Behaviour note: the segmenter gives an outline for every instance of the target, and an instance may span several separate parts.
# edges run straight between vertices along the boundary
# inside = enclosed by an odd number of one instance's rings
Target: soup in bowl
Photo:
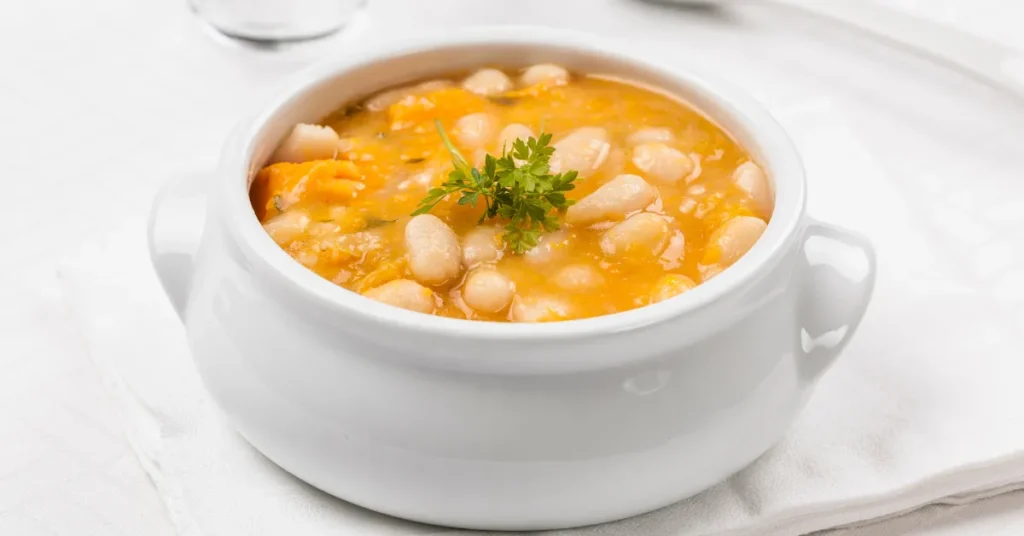
[[[743,256],[766,229],[773,207],[772,189],[763,171],[726,132],[684,102],[662,90],[594,73],[575,73],[551,63],[502,70],[490,65],[468,73],[416,82],[348,103],[316,124],[297,124],[257,175],[251,190],[253,207],[269,235],[294,259],[336,284],[370,298],[412,311],[475,320],[534,322],[584,318],[629,310],[678,295],[713,277]]]
[[[543,29],[495,28],[410,40],[329,61],[307,72],[229,138],[219,170],[173,181],[157,195],[148,231],[156,273],[185,326],[196,367],[208,390],[241,435],[272,461],[315,487],[364,507],[409,519],[458,527],[518,530],[576,526],[623,518],[670,504],[711,486],[746,466],[781,438],[816,382],[849,341],[866,309],[875,277],[872,247],[857,235],[816,221],[805,215],[805,179],[799,156],[783,131],[760,105],[727,84],[680,66],[662,66],[603,38]]]

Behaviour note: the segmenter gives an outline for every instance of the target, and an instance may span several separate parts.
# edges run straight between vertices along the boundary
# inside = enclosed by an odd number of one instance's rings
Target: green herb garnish
[[[418,157],[416,158],[411,158],[405,161],[406,164],[417,164],[426,161],[426,157]]]
[[[447,195],[455,193],[461,194],[457,204],[475,206],[482,198],[486,209],[479,220],[480,224],[489,219],[500,218],[506,221],[504,239],[516,254],[520,254],[535,246],[542,231],[556,231],[559,226],[555,211],[562,212],[576,201],[566,199],[565,193],[573,189],[578,172],[572,171],[551,175],[549,162],[555,148],[549,146],[551,134],[542,133],[536,138],[516,139],[509,152],[504,147],[500,159],[488,154],[482,170],[471,167],[451,142],[438,120],[434,122],[445,146],[451,154],[454,168],[440,187],[430,189],[413,215],[426,214]]]
[[[396,222],[398,220],[386,220],[378,217],[370,216],[365,219],[364,225],[365,225],[364,229],[369,230]]]

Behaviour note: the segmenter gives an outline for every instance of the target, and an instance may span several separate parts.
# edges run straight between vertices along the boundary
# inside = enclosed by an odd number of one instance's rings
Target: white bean
[[[431,80],[415,85],[392,89],[381,92],[366,100],[364,105],[366,109],[372,112],[382,111],[406,97],[412,95],[417,95],[431,92],[449,87],[453,84],[447,80]]]
[[[453,133],[457,141],[463,146],[473,148],[481,148],[488,144],[494,137],[497,126],[497,120],[490,115],[482,112],[467,115],[462,117],[456,121]]]
[[[412,280],[404,279],[397,279],[366,291],[364,296],[379,302],[409,310],[429,314],[433,312],[436,305],[433,292],[429,289]]]
[[[670,298],[683,293],[695,287],[696,283],[688,277],[680,274],[666,274],[660,278],[655,284],[651,292],[650,299],[650,303],[656,303]]]
[[[601,166],[607,158],[611,147],[606,129],[598,127],[583,127],[577,129],[561,140],[553,145],[555,150],[550,160],[550,166],[552,173],[573,170],[577,171],[580,178],[585,178],[589,176]]]
[[[549,263],[562,257],[568,252],[571,235],[568,231],[561,230],[541,236],[537,245],[524,253],[524,258],[529,264],[536,265],[540,265]]]
[[[708,246],[705,252],[703,264],[709,265],[716,264],[724,268],[729,266],[749,251],[766,229],[767,225],[763,220],[750,216],[738,216],[727,221],[712,233],[708,240]]]
[[[657,190],[637,175],[625,174],[616,177],[568,208],[566,215],[566,222],[575,225],[586,225],[607,220],[617,220],[625,217],[628,213],[643,209],[655,201],[658,196]]]
[[[467,277],[462,290],[462,298],[468,306],[475,310],[486,313],[497,313],[508,307],[514,296],[514,285],[512,281],[495,270],[485,268],[473,270]]]
[[[270,161],[275,163],[280,162],[300,163],[314,160],[334,158],[341,151],[342,143],[335,131],[331,127],[309,124],[297,124],[272,155]]]
[[[453,84],[450,80],[440,79],[435,79],[424,82],[417,85],[412,88],[412,92],[416,94],[423,94],[432,92],[451,87]]]
[[[531,86],[539,84],[554,85],[560,85],[568,83],[570,76],[567,70],[560,66],[552,64],[539,64],[528,67],[523,73],[520,78],[521,85],[526,86]]]
[[[511,79],[504,73],[496,69],[482,69],[477,71],[465,79],[462,84],[463,89],[484,96],[495,96],[509,91],[513,89],[514,85]]]
[[[411,274],[419,281],[428,285],[442,285],[456,279],[461,272],[461,254],[458,238],[450,227],[437,217],[429,214],[422,214],[411,218],[405,229],[405,242]]]
[[[405,97],[412,94],[412,89],[407,87],[396,89],[388,90],[377,94],[367,100],[364,105],[366,109],[372,112],[377,112],[385,110],[392,105],[398,102]]]
[[[303,235],[309,226],[310,222],[310,217],[301,211],[295,210],[290,210],[279,214],[269,219],[263,223],[263,228],[276,243],[281,246],[286,246]]]
[[[689,175],[694,169],[694,162],[683,153],[660,142],[639,144],[633,150],[632,163],[648,177],[660,182],[675,183]]]
[[[706,282],[720,274],[724,269],[721,265],[717,264],[710,265],[702,265],[698,267],[701,273],[702,282]]]
[[[496,261],[500,259],[503,247],[502,240],[496,227],[478,227],[468,232],[463,238],[461,248],[463,266],[471,268],[481,263]]]
[[[482,169],[486,163],[487,151],[481,148],[474,150],[472,158],[473,165],[475,168]]]
[[[600,246],[605,255],[610,257],[647,259],[660,255],[665,249],[668,244],[670,229],[665,219],[658,215],[651,213],[641,213],[632,216],[608,229],[602,236],[600,240]]]
[[[553,321],[567,319],[571,311],[570,304],[564,300],[549,296],[529,296],[525,297],[517,296],[513,301],[510,312],[510,319],[515,322],[523,322],[527,323]]]
[[[767,177],[760,168],[752,162],[746,162],[738,167],[733,174],[733,180],[735,185],[749,195],[753,201],[760,215],[767,216],[771,214],[773,210],[773,201]]]
[[[503,149],[507,152],[511,152],[513,144],[518,138],[525,142],[531,137],[535,137],[535,135],[529,127],[521,124],[514,123],[506,126],[498,135],[497,150],[500,151]]]
[[[576,264],[566,266],[556,272],[553,278],[555,285],[564,290],[575,292],[580,292],[592,290],[600,287],[604,285],[605,279],[599,270],[589,265],[583,264]]]
[[[671,143],[675,139],[673,133],[667,128],[649,128],[640,129],[627,137],[626,141],[629,146],[635,146],[646,143]]]

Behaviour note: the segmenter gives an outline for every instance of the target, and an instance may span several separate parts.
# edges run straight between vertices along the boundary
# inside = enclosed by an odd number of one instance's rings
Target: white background
[[[113,408],[61,307],[52,272],[82,242],[106,233],[128,218],[146,213],[154,189],[169,175],[186,170],[212,168],[221,142],[240,114],[265,97],[278,81],[316,56],[359,36],[358,32],[317,48],[274,55],[231,46],[212,39],[187,11],[185,0],[6,0],[0,3],[0,230],[0,535],[159,535],[173,534],[159,499],[123,439]],[[523,2],[373,0],[365,21],[378,32],[400,34],[421,20],[457,19],[461,22],[501,22],[528,10]],[[1024,49],[1024,38],[1017,26],[1024,17],[1019,2],[952,0],[931,1],[891,0],[891,4]],[[1024,534],[1024,521],[1010,514],[1024,507],[1024,498],[1010,496],[967,509],[947,511],[927,519],[921,534]],[[635,16],[623,22],[642,35],[643,24],[667,24],[662,11],[638,7]],[[579,18],[604,4],[624,4],[630,0],[606,0],[579,7]],[[700,23],[673,13],[682,27]]]

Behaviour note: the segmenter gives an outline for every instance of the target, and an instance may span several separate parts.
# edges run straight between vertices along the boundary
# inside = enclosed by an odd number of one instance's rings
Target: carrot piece
[[[250,190],[250,198],[261,222],[283,211],[289,206],[306,198],[308,194],[321,195],[325,194],[332,200],[336,200],[339,193],[350,194],[354,188],[350,185],[335,186],[333,183],[343,178],[348,183],[365,179],[357,166],[350,161],[336,160],[317,160],[303,163],[278,163],[263,168],[257,175]],[[348,199],[355,197],[342,195]]]
[[[459,88],[447,88],[420,95],[408,95],[388,108],[388,117],[391,130],[400,130],[412,127],[422,128],[426,127],[433,128],[432,121],[439,118],[442,122],[450,122],[464,115],[481,111],[486,107],[486,100],[479,96]]]

